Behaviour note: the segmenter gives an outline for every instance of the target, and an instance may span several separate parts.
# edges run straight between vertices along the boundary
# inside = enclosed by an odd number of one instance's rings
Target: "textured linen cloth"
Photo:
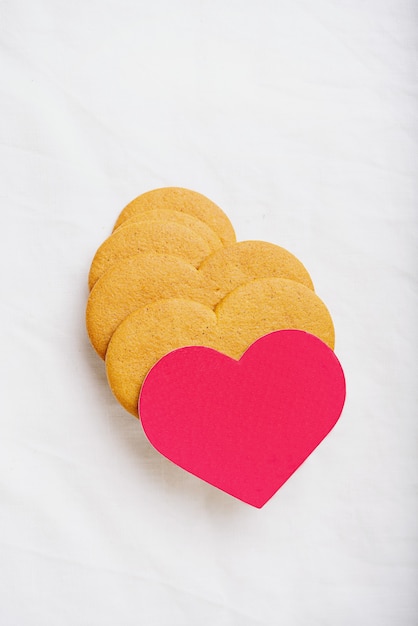
[[[359,626],[414,626],[417,618],[417,362],[417,75],[416,71],[417,5],[411,0],[259,0],[153,0],[72,0],[0,2],[0,73],[1,253],[2,257],[0,443],[0,623],[4,626]],[[336,325],[336,352],[345,370],[348,396],[343,416],[331,434],[264,508],[256,510],[194,478],[162,458],[148,443],[138,422],[118,405],[107,386],[103,364],[89,345],[84,324],[88,268],[96,248],[110,232],[119,212],[134,196],[163,185],[195,189],[218,203],[231,218],[239,239],[262,239],[286,247],[305,264]]]

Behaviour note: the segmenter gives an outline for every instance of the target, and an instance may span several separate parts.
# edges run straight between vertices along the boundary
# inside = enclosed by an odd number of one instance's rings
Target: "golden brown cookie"
[[[310,289],[300,283],[288,279],[272,278],[265,278],[242,285],[227,295],[217,306],[215,310],[218,322],[218,331],[219,349],[224,352],[222,346],[227,346],[227,354],[235,358],[239,358],[246,348],[260,337],[275,330],[288,329],[297,329],[306,331],[318,337],[332,349],[334,348],[334,326],[329,312],[322,300]]]
[[[280,246],[262,241],[242,241],[216,251],[203,261],[199,269],[208,280],[216,284],[222,297],[240,285],[255,279],[274,277],[279,278],[286,278],[300,283],[313,290],[312,281],[305,267],[295,256]]]
[[[134,222],[154,221],[163,222],[174,222],[185,226],[195,232],[207,242],[212,252],[224,246],[219,237],[206,223],[192,215],[168,209],[156,209],[138,213],[124,221],[114,232]]]
[[[113,333],[124,318],[134,311],[156,300],[175,297],[188,298],[213,307],[219,299],[216,293],[196,268],[181,259],[174,256],[154,253],[155,254],[137,254],[117,262],[95,283],[88,300],[86,318],[87,329],[91,343],[101,358],[105,357],[107,346]]]
[[[207,242],[194,231],[183,225],[173,222],[166,222],[147,221],[143,222],[132,222],[117,229],[98,249],[93,259],[89,274],[89,288],[91,289],[100,277],[114,265],[117,261],[131,256],[138,253],[154,253],[167,254],[179,257],[196,267],[210,254],[212,250]]]
[[[211,308],[191,300],[171,299],[173,300],[160,300],[134,312],[123,321],[113,335],[108,347],[106,359],[106,367],[109,383],[115,396],[125,409],[137,417],[138,413],[137,407],[140,387],[147,373],[157,361],[171,350],[188,345],[210,345],[210,337],[215,334],[217,322],[216,315]]]
[[[160,209],[168,209],[183,212],[195,216],[209,226],[220,238],[223,244],[227,245],[236,241],[235,233],[230,221],[224,212],[214,203],[203,195],[194,191],[177,187],[166,187],[147,192],[139,196],[129,203],[123,210],[116,221],[115,229],[119,227],[125,220],[130,218],[145,211]]]
[[[176,187],[167,187],[142,194],[125,207],[119,216],[112,235],[101,245],[93,260],[89,277],[90,294],[86,315],[88,334],[95,349],[106,362],[108,379],[115,396],[128,411],[137,416],[137,404],[141,386],[146,375],[158,359],[174,349],[190,345],[201,345],[214,348],[237,359],[256,339],[272,331],[283,329],[300,329],[316,335],[333,349],[334,331],[332,320],[324,304],[315,293],[310,276],[301,262],[284,248],[261,241],[236,242],[234,230],[229,220],[222,210],[205,196],[193,191]]]
[[[189,300],[171,299],[158,301],[132,313],[119,326],[113,335],[106,354],[106,366],[109,384],[118,401],[130,412],[137,417],[137,405],[140,389],[147,373],[160,358],[172,350],[189,345],[202,345],[214,348],[237,359],[258,338],[272,331],[288,328],[304,330],[319,337],[332,348],[334,344],[334,330],[331,317],[324,304],[312,290],[297,282],[284,279],[272,278],[252,281],[239,287],[226,296],[215,308],[214,313],[209,307]]]
[[[214,307],[226,294],[245,282],[268,277],[293,278],[312,288],[312,283],[308,274],[302,264],[292,255],[281,247],[263,242],[252,241],[237,243],[217,251],[203,263],[197,272],[194,267],[185,268],[177,263],[173,268],[174,257],[166,255],[154,256],[154,262],[150,265],[146,255],[138,255],[134,261],[130,258],[120,260],[100,278],[91,292],[87,309],[87,328],[92,343],[99,355],[104,358],[108,342],[117,327],[129,313],[155,300],[170,297],[187,297]],[[153,295],[143,299],[148,292]],[[143,260],[147,265],[142,266]]]

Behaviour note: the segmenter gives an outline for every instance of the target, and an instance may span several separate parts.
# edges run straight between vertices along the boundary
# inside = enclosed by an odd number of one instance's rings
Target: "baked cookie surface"
[[[140,253],[153,253],[166,254],[178,257],[197,267],[212,251],[208,243],[198,234],[186,226],[173,222],[162,222],[154,221],[134,222],[130,221],[127,225],[123,225],[112,234],[98,249],[93,259],[89,274],[89,288],[91,289],[100,277],[118,261]]]
[[[223,211],[216,204],[200,193],[191,190],[178,187],[167,187],[156,189],[142,194],[130,202],[121,212],[115,224],[115,229],[122,224],[125,220],[130,218],[145,211],[160,209],[168,209],[183,212],[194,216],[207,224],[220,238],[224,245],[236,242],[236,236],[232,225],[229,219]]]
[[[331,317],[325,305],[312,290],[299,283],[284,279],[271,278],[252,281],[239,287],[226,296],[213,310],[203,304],[183,299],[167,299],[158,301],[132,313],[119,326],[113,335],[106,354],[106,367],[109,384],[116,398],[131,413],[137,417],[137,406],[140,390],[146,374],[159,359],[172,350],[190,345],[200,345],[213,348],[236,359],[258,338],[275,330],[288,329],[304,330],[319,337],[332,348],[334,344],[334,329]]]

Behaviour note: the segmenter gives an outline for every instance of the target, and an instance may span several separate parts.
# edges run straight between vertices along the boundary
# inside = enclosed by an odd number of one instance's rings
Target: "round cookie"
[[[294,329],[303,330],[317,336],[332,349],[334,348],[335,335],[331,315],[322,300],[309,288],[292,280],[277,278],[265,278],[242,285],[227,295],[217,306],[215,310],[218,322],[218,333],[219,349],[238,359],[245,349],[260,337],[276,330],[287,329]]]
[[[294,328],[307,331],[319,337],[332,348],[334,344],[334,330],[332,320],[326,307],[312,290],[299,283],[284,279],[273,278],[256,280],[239,287],[226,296],[216,307],[214,312],[208,307],[189,300],[175,299],[158,301],[129,315],[119,326],[113,335],[106,354],[106,366],[109,384],[118,401],[130,412],[137,417],[137,404],[141,387],[145,376],[158,359],[174,349],[190,345],[202,345],[214,348],[236,359],[258,338],[275,330]]]
[[[99,247],[93,259],[89,274],[89,288],[91,289],[100,277],[113,266],[115,262],[138,253],[152,253],[169,254],[183,259],[196,267],[211,253],[211,249],[206,241],[199,235],[189,228],[174,222],[165,222],[147,221],[145,222],[131,222],[117,230]]]
[[[154,253],[155,254],[137,254],[117,262],[98,280],[90,293],[87,305],[86,320],[88,335],[93,346],[101,358],[105,357],[107,346],[113,333],[121,322],[132,312],[152,302],[166,298],[187,298],[214,307],[219,298],[198,270],[190,264],[174,256]]]
[[[208,243],[212,252],[224,246],[219,237],[206,223],[192,215],[168,209],[155,209],[136,214],[130,218],[126,219],[114,232],[134,222],[154,221],[163,222],[174,222],[182,225],[194,231]]]
[[[106,354],[106,370],[109,383],[115,396],[125,409],[137,417],[139,391],[145,377],[153,365],[168,352],[187,345],[207,345],[210,341],[210,336],[216,332],[216,316],[212,309],[194,301],[173,299],[171,300],[160,300],[134,312],[123,321],[113,335]]]
[[[198,270],[219,288],[220,298],[224,296],[240,285],[255,279],[266,278],[286,278],[300,283],[313,290],[312,280],[303,264],[292,254],[280,246],[262,241],[242,241],[218,250],[205,259]]]
[[[235,232],[229,219],[223,211],[214,203],[203,195],[194,191],[177,187],[166,187],[147,192],[139,196],[129,203],[121,212],[116,222],[114,229],[121,225],[125,220],[130,218],[145,211],[160,209],[168,209],[183,212],[194,216],[207,224],[220,238],[223,244],[226,245],[236,242]]]
[[[302,264],[292,255],[282,248],[263,242],[241,242],[219,250],[209,257],[198,270],[184,262],[179,270],[179,258],[176,266],[172,267],[175,257],[166,255],[155,255],[160,261],[142,266],[148,255],[139,254],[119,261],[98,280],[90,295],[87,308],[87,326],[91,342],[100,356],[104,358],[108,342],[117,326],[129,313],[149,303],[163,298],[188,297],[213,307],[231,290],[244,283],[276,274],[283,278],[297,275],[299,279],[312,286],[310,278]],[[152,296],[145,298],[149,290]],[[167,273],[164,266],[168,262]],[[160,283],[162,291],[158,291]]]

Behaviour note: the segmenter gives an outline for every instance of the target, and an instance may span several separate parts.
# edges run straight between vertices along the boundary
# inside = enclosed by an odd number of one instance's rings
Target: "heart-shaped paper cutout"
[[[158,451],[177,465],[218,488],[260,509],[288,479],[328,434],[340,416],[345,401],[345,379],[340,363],[332,350],[318,338],[301,330],[280,330],[264,336],[251,345],[238,362],[211,348],[193,346],[176,350],[163,357],[149,372],[143,385],[139,401],[139,413],[146,436]]]

